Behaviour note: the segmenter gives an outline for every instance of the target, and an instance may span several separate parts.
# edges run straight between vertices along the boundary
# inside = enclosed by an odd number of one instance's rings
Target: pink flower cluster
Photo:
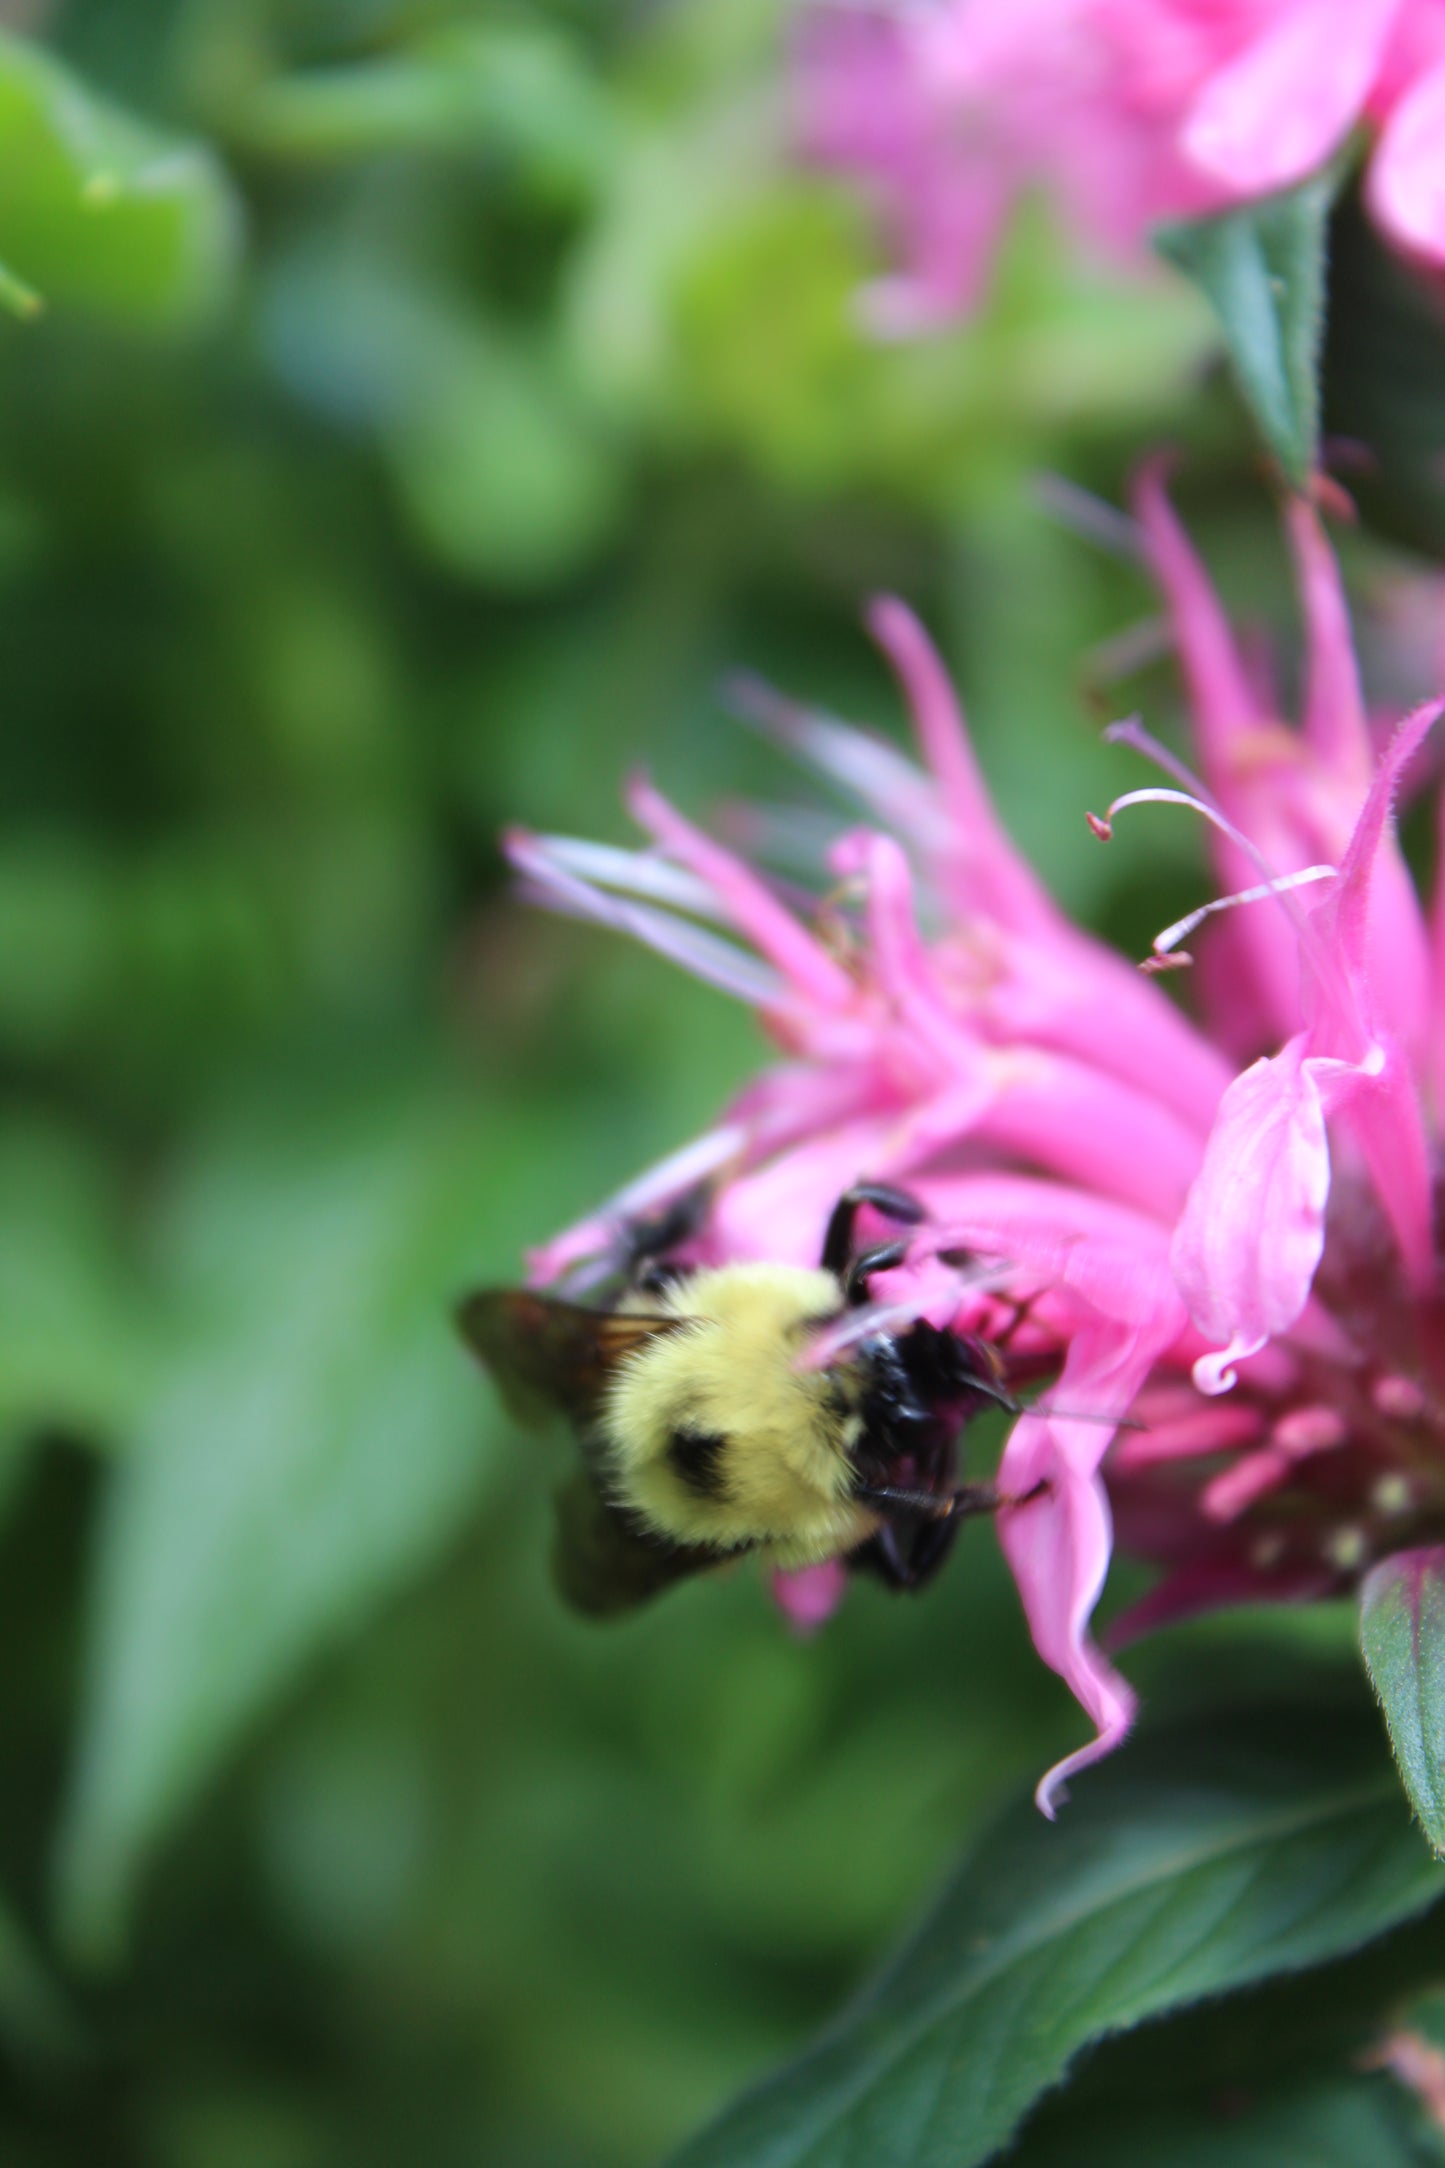
[[[916,724],[921,766],[884,740],[762,695],[759,712],[788,749],[855,796],[868,819],[831,843],[828,895],[800,906],[639,781],[628,800],[650,843],[640,852],[516,833],[510,854],[542,899],[639,937],[757,1009],[780,1053],[711,1131],[533,1259],[541,1282],[610,1250],[617,1215],[652,1207],[709,1171],[721,1174],[703,1262],[762,1257],[813,1262],[831,1205],[859,1177],[907,1184],[931,1215],[903,1265],[880,1282],[889,1307],[991,1338],[1025,1304],[1016,1348],[1058,1368],[1057,1406],[1100,1421],[1030,1411],[1013,1427],[1000,1472],[1005,1490],[1047,1489],[997,1522],[1039,1653],[1073,1688],[1097,1734],[1040,1785],[1046,1812],[1063,1778],[1119,1741],[1134,1713],[1131,1692],[1089,1633],[1117,1522],[1123,1541],[1164,1570],[1128,1628],[1241,1597],[1295,1596],[1347,1586],[1373,1558],[1408,1541],[1445,1503],[1445,1352],[1436,1291],[1433,1112],[1445,1081],[1445,906],[1428,928],[1394,839],[1391,806],[1436,711],[1408,716],[1378,752],[1363,705],[1336,564],[1313,511],[1297,502],[1288,513],[1307,638],[1302,727],[1287,728],[1242,657],[1153,468],[1136,495],[1143,549],[1164,596],[1191,699],[1202,778],[1130,793],[1110,814],[1141,800],[1179,801],[1207,819],[1224,896],[1160,937],[1155,965],[1180,961],[1180,942],[1202,923],[1195,1023],[1159,983],[1067,921],[998,826],[945,672],[915,619],[895,600],[876,603],[868,622],[901,679]],[[814,1616],[834,1595],[825,1572],[791,1592],[794,1611]],[[973,1280],[947,1261],[962,1248],[998,1268]]]
[[[815,0],[800,22],[796,76],[801,145],[814,160],[858,175],[876,197],[902,266],[867,297],[875,329],[901,336],[965,311],[977,300],[1003,220],[1021,189],[1042,185],[1082,236],[1114,252],[1136,252],[1159,221],[1209,212],[1295,184],[1319,168],[1362,123],[1375,138],[1365,191],[1374,220],[1399,248],[1435,266],[1445,265],[1445,0],[917,0]]]

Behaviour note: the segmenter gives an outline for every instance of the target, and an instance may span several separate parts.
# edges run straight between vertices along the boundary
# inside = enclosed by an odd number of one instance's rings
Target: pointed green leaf
[[[163,138],[86,89],[59,60],[15,37],[0,33],[0,300],[18,314],[32,315],[45,303],[78,305],[135,322],[167,325],[193,321],[219,301],[233,267],[239,223],[236,201],[216,160],[200,145]]]
[[[462,1524],[487,1475],[487,1399],[456,1340],[449,1317],[500,1188],[483,1118],[427,1088],[263,1117],[218,1137],[190,1169],[171,1230],[169,1263],[184,1296],[190,1329],[139,1420],[133,1455],[117,1477],[101,1529],[82,1749],[60,1867],[65,1925],[77,1950],[104,1956],[120,1934],[137,1871],[246,1730],[324,1648],[358,1626],[382,1598],[429,1562]]]
[[[1319,430],[1319,361],[1324,322],[1327,233],[1330,208],[1341,176],[1333,165],[1295,189],[1226,212],[1157,228],[1154,238],[1158,251],[1202,289],[1219,319],[1239,387],[1268,446],[1295,487],[1305,488],[1316,461]]]
[[[1363,1583],[1360,1619],[1361,1642],[1370,1678],[1381,1703],[1400,1774],[1416,1814],[1437,1853],[1445,1850],[1445,1547],[1438,1546],[1399,1552],[1374,1568]]]
[[[676,2158],[682,2168],[969,2168],[1004,2146],[1027,2110],[1085,2044],[1206,1996],[1329,1960],[1445,1895],[1445,1874],[1413,1832],[1365,1712],[1350,1707],[1258,1713],[1137,1743],[1081,1783],[1057,1825],[1045,1824],[1024,1801],[968,1861],[918,1938],[809,2053],[740,2102]]]

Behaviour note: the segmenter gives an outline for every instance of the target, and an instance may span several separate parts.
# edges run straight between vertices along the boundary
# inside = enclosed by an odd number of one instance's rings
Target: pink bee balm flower
[[[927,1209],[902,1261],[874,1283],[889,1328],[917,1318],[1007,1346],[1018,1375],[1058,1381],[1015,1425],[1002,1457],[998,1529],[1039,1653],[1070,1684],[1096,1731],[1039,1786],[1048,1813],[1064,1779],[1123,1738],[1134,1698],[1089,1631],[1117,1524],[1128,1546],[1165,1569],[1130,1628],[1217,1602],[1333,1590],[1445,1511],[1445,1360],[1435,1327],[1431,1112],[1445,1057],[1426,994],[1445,971],[1445,909],[1429,934],[1391,834],[1391,803],[1434,712],[1408,717],[1377,759],[1362,705],[1335,563],[1310,510],[1290,511],[1307,630],[1305,725],[1290,730],[1265,707],[1153,470],[1141,482],[1137,514],[1185,668],[1206,781],[1129,795],[1185,803],[1207,816],[1229,894],[1158,938],[1159,963],[1202,923],[1201,1024],[1189,1021],[1158,982],[1067,921],[998,825],[947,678],[917,621],[895,600],[875,603],[868,622],[899,675],[915,721],[921,764],[880,739],[751,688],[754,713],[790,751],[853,794],[868,819],[831,843],[827,894],[801,905],[637,780],[628,801],[649,842],[639,852],[516,832],[508,845],[531,890],[552,905],[629,932],[756,1009],[780,1054],[709,1131],[533,1256],[534,1278],[582,1289],[616,1251],[617,1225],[712,1177],[713,1205],[690,1262],[814,1261],[833,1203],[859,1180],[906,1186]],[[815,1628],[843,1594],[838,1564],[783,1577],[779,1600],[802,1629]]]
[[[1363,123],[1375,139],[1365,192],[1375,220],[1398,247],[1434,265],[1445,265],[1445,0],[942,0],[911,6],[892,0],[815,0],[800,26],[796,75],[803,149],[818,162],[860,175],[879,205],[903,268],[866,297],[875,329],[903,335],[967,310],[978,297],[1003,220],[1021,189],[1042,184],[1082,236],[1117,254],[1139,253],[1151,226],[1268,194],[1308,177]]]

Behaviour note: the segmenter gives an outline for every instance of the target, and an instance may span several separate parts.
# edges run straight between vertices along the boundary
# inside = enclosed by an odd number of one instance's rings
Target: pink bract
[[[1202,780],[1128,796],[1192,807],[1208,821],[1224,898],[1203,908],[1197,1023],[1151,978],[1065,918],[997,822],[948,678],[916,619],[896,600],[875,603],[869,622],[908,696],[922,758],[754,688],[755,712],[782,745],[857,799],[865,822],[835,837],[819,902],[803,910],[638,779],[628,801],[649,841],[640,852],[518,832],[509,847],[531,890],[556,906],[632,933],[756,1009],[779,1054],[703,1136],[533,1256],[534,1278],[583,1289],[614,1249],[617,1223],[712,1175],[717,1189],[697,1262],[763,1257],[813,1262],[834,1200],[859,1178],[907,1184],[929,1211],[904,1263],[877,1283],[885,1310],[996,1339],[1013,1319],[1018,1352],[1057,1371],[1057,1386],[1016,1423],[1001,1460],[1001,1487],[1026,1501],[996,1522],[1039,1655],[1069,1682],[1096,1734],[1042,1780],[1038,1802],[1050,1814],[1063,1779],[1119,1742],[1133,1718],[1133,1694],[1090,1634],[1114,1535],[1164,1571],[1122,1633],[1220,1603],[1334,1591],[1445,1508],[1445,1363],[1433,1247],[1434,1093],[1445,1064],[1427,993],[1445,978],[1445,907],[1428,930],[1392,832],[1391,806],[1436,710],[1407,717],[1378,758],[1362,702],[1339,574],[1313,511],[1288,512],[1302,605],[1305,657],[1302,727],[1289,727],[1243,663],[1208,580],[1168,503],[1157,464],[1141,476],[1135,507],[1190,694]],[[797,1627],[811,1631],[843,1594],[838,1566],[786,1579],[779,1600]],[[962,1250],[989,1267],[970,1274],[947,1260]]]
[[[901,268],[865,296],[871,324],[885,335],[906,335],[966,311],[978,300],[1004,219],[1021,190],[1042,186],[1083,239],[1117,255],[1140,256],[1151,226],[1265,195],[1308,177],[1362,124],[1374,138],[1366,191],[1373,217],[1396,246],[1431,265],[1445,265],[1445,0],[938,0],[914,7],[867,0],[814,0],[800,21],[795,72],[800,144],[814,161],[857,175],[879,207]]]

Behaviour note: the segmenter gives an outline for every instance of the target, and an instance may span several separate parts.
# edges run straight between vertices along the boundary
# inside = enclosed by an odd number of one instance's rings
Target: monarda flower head
[[[1022,189],[1043,186],[1082,238],[1129,256],[1159,221],[1216,211],[1299,182],[1324,164],[1358,125],[1374,137],[1365,194],[1375,220],[1395,246],[1434,266],[1445,265],[1445,4],[1440,0],[921,0],[815,0],[800,19],[796,76],[803,150],[819,162],[856,175],[880,206],[901,268],[866,297],[875,329],[902,336],[967,310],[978,297],[1003,220]]]
[[[1434,987],[1445,967],[1445,911],[1428,928],[1394,842],[1391,805],[1435,711],[1407,717],[1378,754],[1362,703],[1336,566],[1312,510],[1289,513],[1307,637],[1303,726],[1287,728],[1256,688],[1154,470],[1142,479],[1137,506],[1147,558],[1162,589],[1189,687],[1201,770],[1124,799],[1180,801],[1208,821],[1225,895],[1160,937],[1153,965],[1172,961],[1200,923],[1199,1024],[1188,1019],[1159,982],[1068,921],[998,825],[949,682],[921,627],[899,601],[875,603],[868,624],[899,676],[918,735],[917,763],[886,741],[751,688],[754,718],[861,806],[866,821],[835,836],[818,897],[788,895],[637,780],[628,803],[648,842],[638,852],[516,832],[509,853],[541,900],[636,936],[756,1010],[779,1054],[709,1131],[533,1256],[534,1281],[576,1289],[616,1248],[617,1225],[712,1177],[713,1205],[690,1261],[813,1263],[834,1201],[860,1179],[906,1187],[927,1209],[902,1261],[875,1281],[890,1323],[913,1318],[1009,1346],[1058,1384],[1011,1429],[999,1487],[1020,1501],[996,1522],[1038,1652],[1073,1688],[1097,1735],[1043,1779],[1038,1801],[1050,1813],[1063,1778],[1117,1744],[1133,1719],[1133,1695],[1089,1634],[1117,1526],[1127,1546],[1164,1570],[1127,1628],[1234,1600],[1323,1594],[1349,1585],[1372,1559],[1445,1525],[1445,1338],[1436,1328],[1432,1113],[1445,1065]],[[840,1570],[782,1581],[783,1606],[811,1623],[842,1593]]]

